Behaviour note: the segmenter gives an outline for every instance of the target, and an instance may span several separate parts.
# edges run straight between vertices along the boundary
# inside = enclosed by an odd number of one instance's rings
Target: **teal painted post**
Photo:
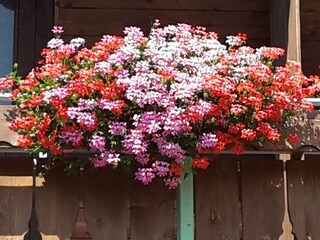
[[[194,202],[193,179],[193,175],[191,171],[192,159],[193,158],[189,157],[185,161],[185,167],[187,175],[182,177],[182,182],[179,187],[178,192],[178,240],[194,240]]]

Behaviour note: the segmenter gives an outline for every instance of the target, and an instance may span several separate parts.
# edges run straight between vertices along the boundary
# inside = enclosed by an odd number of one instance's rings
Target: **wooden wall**
[[[239,157],[232,155],[225,154],[214,158],[208,170],[199,172],[195,177],[195,228],[197,240],[241,240],[264,239],[277,240],[284,232],[283,226],[285,207],[283,164],[276,156],[271,154],[259,155],[243,155]],[[173,240],[177,239],[177,228],[176,191],[165,189],[161,182],[156,182],[149,186],[145,186],[127,177],[123,174],[109,169],[104,169],[95,173],[87,171],[84,176],[84,199],[87,228],[93,240],[107,239],[128,240]],[[304,161],[291,160],[287,162],[289,214],[288,224],[292,226],[291,234],[295,240],[320,239],[320,233],[318,225],[320,212],[319,202],[320,198],[320,179],[319,175],[320,167],[320,155],[307,155]],[[39,181],[36,192],[36,209],[39,227],[44,240],[66,240],[70,238],[77,216],[79,189],[80,185],[78,176],[68,176],[59,168],[54,170],[46,176],[44,186]],[[29,177],[32,170],[31,159],[21,155],[7,153],[0,155],[0,240],[22,240],[27,228],[28,220],[30,216],[32,188],[21,177]]]
[[[248,44],[255,46],[269,44],[269,13],[268,15],[269,2],[264,0],[231,0],[227,1],[221,0],[159,0],[110,0],[106,1],[102,0],[59,0],[59,6],[58,21],[65,29],[65,35],[67,39],[80,35],[85,37],[88,41],[89,45],[98,40],[104,34],[122,34],[123,27],[134,25],[142,28],[147,34],[154,19],[158,18],[164,24],[183,22],[195,25],[200,25],[205,26],[209,29],[217,32],[223,41],[226,35],[233,35],[239,32],[243,32],[248,34],[249,38]]]
[[[166,189],[163,183],[159,182],[146,187],[135,181],[130,180],[121,172],[117,172],[110,169],[103,169],[97,172],[86,172],[84,176],[84,192],[85,214],[88,224],[88,231],[93,239],[115,240],[125,240],[129,239],[136,240],[167,240],[176,239],[176,205],[175,200],[176,192]],[[32,188],[30,182],[25,179],[32,174],[31,159],[22,154],[2,154],[0,156],[0,240],[22,240],[25,233],[28,229],[28,220],[30,216],[31,206]],[[43,240],[65,240],[70,238],[77,217],[79,193],[79,178],[75,176],[67,176],[62,168],[56,168],[46,175],[44,186],[38,184],[36,192],[36,210],[39,223],[39,230],[43,235]]]
[[[288,192],[287,197],[288,201],[289,219],[285,220],[285,201],[284,186],[283,163],[273,155],[256,155],[236,157],[231,155],[226,155],[215,158],[207,171],[196,176],[195,190],[196,206],[196,240],[224,240],[228,239],[237,240],[250,240],[254,239],[277,240],[285,233],[295,240],[320,239],[320,232],[318,227],[320,211],[319,205],[320,195],[319,189],[320,179],[319,175],[320,167],[320,155],[307,156],[304,161],[298,161],[292,160],[287,162],[287,180]],[[292,226],[292,230],[284,228],[284,226]],[[292,239],[287,237],[282,239]]]
[[[320,1],[316,0],[300,0],[301,10],[301,33],[302,63],[303,69],[306,74],[316,74],[320,75],[320,68],[319,70],[320,62]]]

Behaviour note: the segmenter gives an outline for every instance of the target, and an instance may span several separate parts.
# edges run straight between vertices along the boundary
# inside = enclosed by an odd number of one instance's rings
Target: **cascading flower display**
[[[299,141],[293,133],[287,136],[281,136],[279,126],[293,117],[312,110],[312,105],[302,100],[307,96],[312,96],[319,91],[319,78],[314,76],[310,79],[304,76],[298,64],[291,62],[282,67],[273,67],[273,62],[285,53],[282,49],[265,47],[254,49],[245,45],[246,34],[228,37],[225,45],[219,42],[216,33],[207,31],[206,28],[180,24],[161,27],[157,20],[147,38],[138,27],[129,27],[124,30],[124,37],[106,35],[90,49],[84,47],[84,39],[78,38],[65,44],[60,37],[63,30],[60,26],[53,29],[55,36],[42,52],[43,61],[23,79],[14,73],[1,80],[1,89],[16,84],[12,96],[17,108],[17,114],[9,123],[9,127],[19,134],[18,144],[30,151],[46,150],[57,156],[62,156],[66,150],[84,148],[93,151],[90,161],[95,168],[109,165],[130,167],[134,170],[136,179],[147,185],[155,178],[163,178],[165,184],[170,188],[175,188],[180,182],[180,177],[184,172],[184,159],[190,155],[194,160],[192,168],[206,169],[209,163],[208,158],[202,157],[201,153],[213,153],[217,154],[223,150],[230,150],[238,155],[244,151],[246,143],[262,143],[267,140],[274,142],[287,137],[295,144]]]

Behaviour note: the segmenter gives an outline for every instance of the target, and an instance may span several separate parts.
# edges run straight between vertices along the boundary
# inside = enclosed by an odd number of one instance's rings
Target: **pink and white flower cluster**
[[[169,188],[175,188],[180,182],[180,176],[184,171],[184,160],[188,155],[194,158],[193,168],[207,168],[208,160],[200,157],[201,153],[217,153],[228,148],[236,154],[243,152],[246,143],[269,140],[273,142],[280,141],[280,132],[277,126],[295,116],[312,109],[312,105],[302,100],[306,97],[314,95],[319,89],[319,77],[305,77],[297,64],[290,62],[284,67],[273,68],[272,61],[284,54],[282,49],[264,47],[257,49],[242,45],[247,37],[244,33],[228,38],[226,45],[219,42],[216,33],[207,31],[202,27],[195,27],[185,24],[170,25],[162,28],[157,20],[147,38],[138,27],[129,27],[124,30],[125,37],[105,36],[91,49],[83,47],[84,40],[79,38],[66,45],[60,38],[61,28],[54,28],[55,37],[43,51],[44,59],[39,67],[34,69],[24,80],[13,74],[5,80],[10,81],[18,86],[12,94],[19,110],[19,115],[10,123],[10,127],[20,134],[19,144],[31,151],[46,149],[58,156],[68,149],[87,148],[95,153],[89,160],[96,167],[102,167],[107,165],[130,166],[135,170],[135,178],[145,184],[149,184],[156,178],[162,178]]]

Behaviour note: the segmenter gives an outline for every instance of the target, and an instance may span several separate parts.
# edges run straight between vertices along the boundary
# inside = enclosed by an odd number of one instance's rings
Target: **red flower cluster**
[[[293,145],[300,142],[296,135],[282,136],[281,127],[292,119],[313,109],[312,104],[306,102],[303,98],[311,97],[320,92],[320,80],[318,76],[305,77],[298,64],[290,61],[283,67],[273,67],[272,62],[284,54],[283,49],[264,47],[254,49],[244,45],[247,35],[242,33],[235,36],[227,37],[226,45],[220,43],[215,33],[206,31],[203,27],[194,27],[184,24],[159,28],[157,22],[147,38],[140,29],[133,27],[125,29],[125,37],[105,36],[90,49],[84,47],[84,39],[76,38],[65,44],[60,37],[62,29],[58,27],[54,28],[54,32],[57,36],[48,42],[47,48],[42,51],[42,59],[37,67],[24,79],[13,73],[6,78],[0,78],[0,90],[15,85],[12,95],[19,113],[9,124],[10,128],[19,134],[18,144],[30,151],[49,150],[54,156],[74,148],[87,148],[94,153],[90,161],[96,168],[110,164],[114,165],[135,166],[135,178],[147,184],[157,177],[162,177],[169,188],[175,188],[179,182],[179,176],[184,173],[184,160],[187,156],[194,158],[192,167],[198,169],[206,169],[209,163],[209,159],[198,157],[203,153],[212,153],[217,154],[224,150],[229,150],[236,154],[241,154],[245,149],[246,144],[261,144],[266,141],[274,143],[287,138]]]

